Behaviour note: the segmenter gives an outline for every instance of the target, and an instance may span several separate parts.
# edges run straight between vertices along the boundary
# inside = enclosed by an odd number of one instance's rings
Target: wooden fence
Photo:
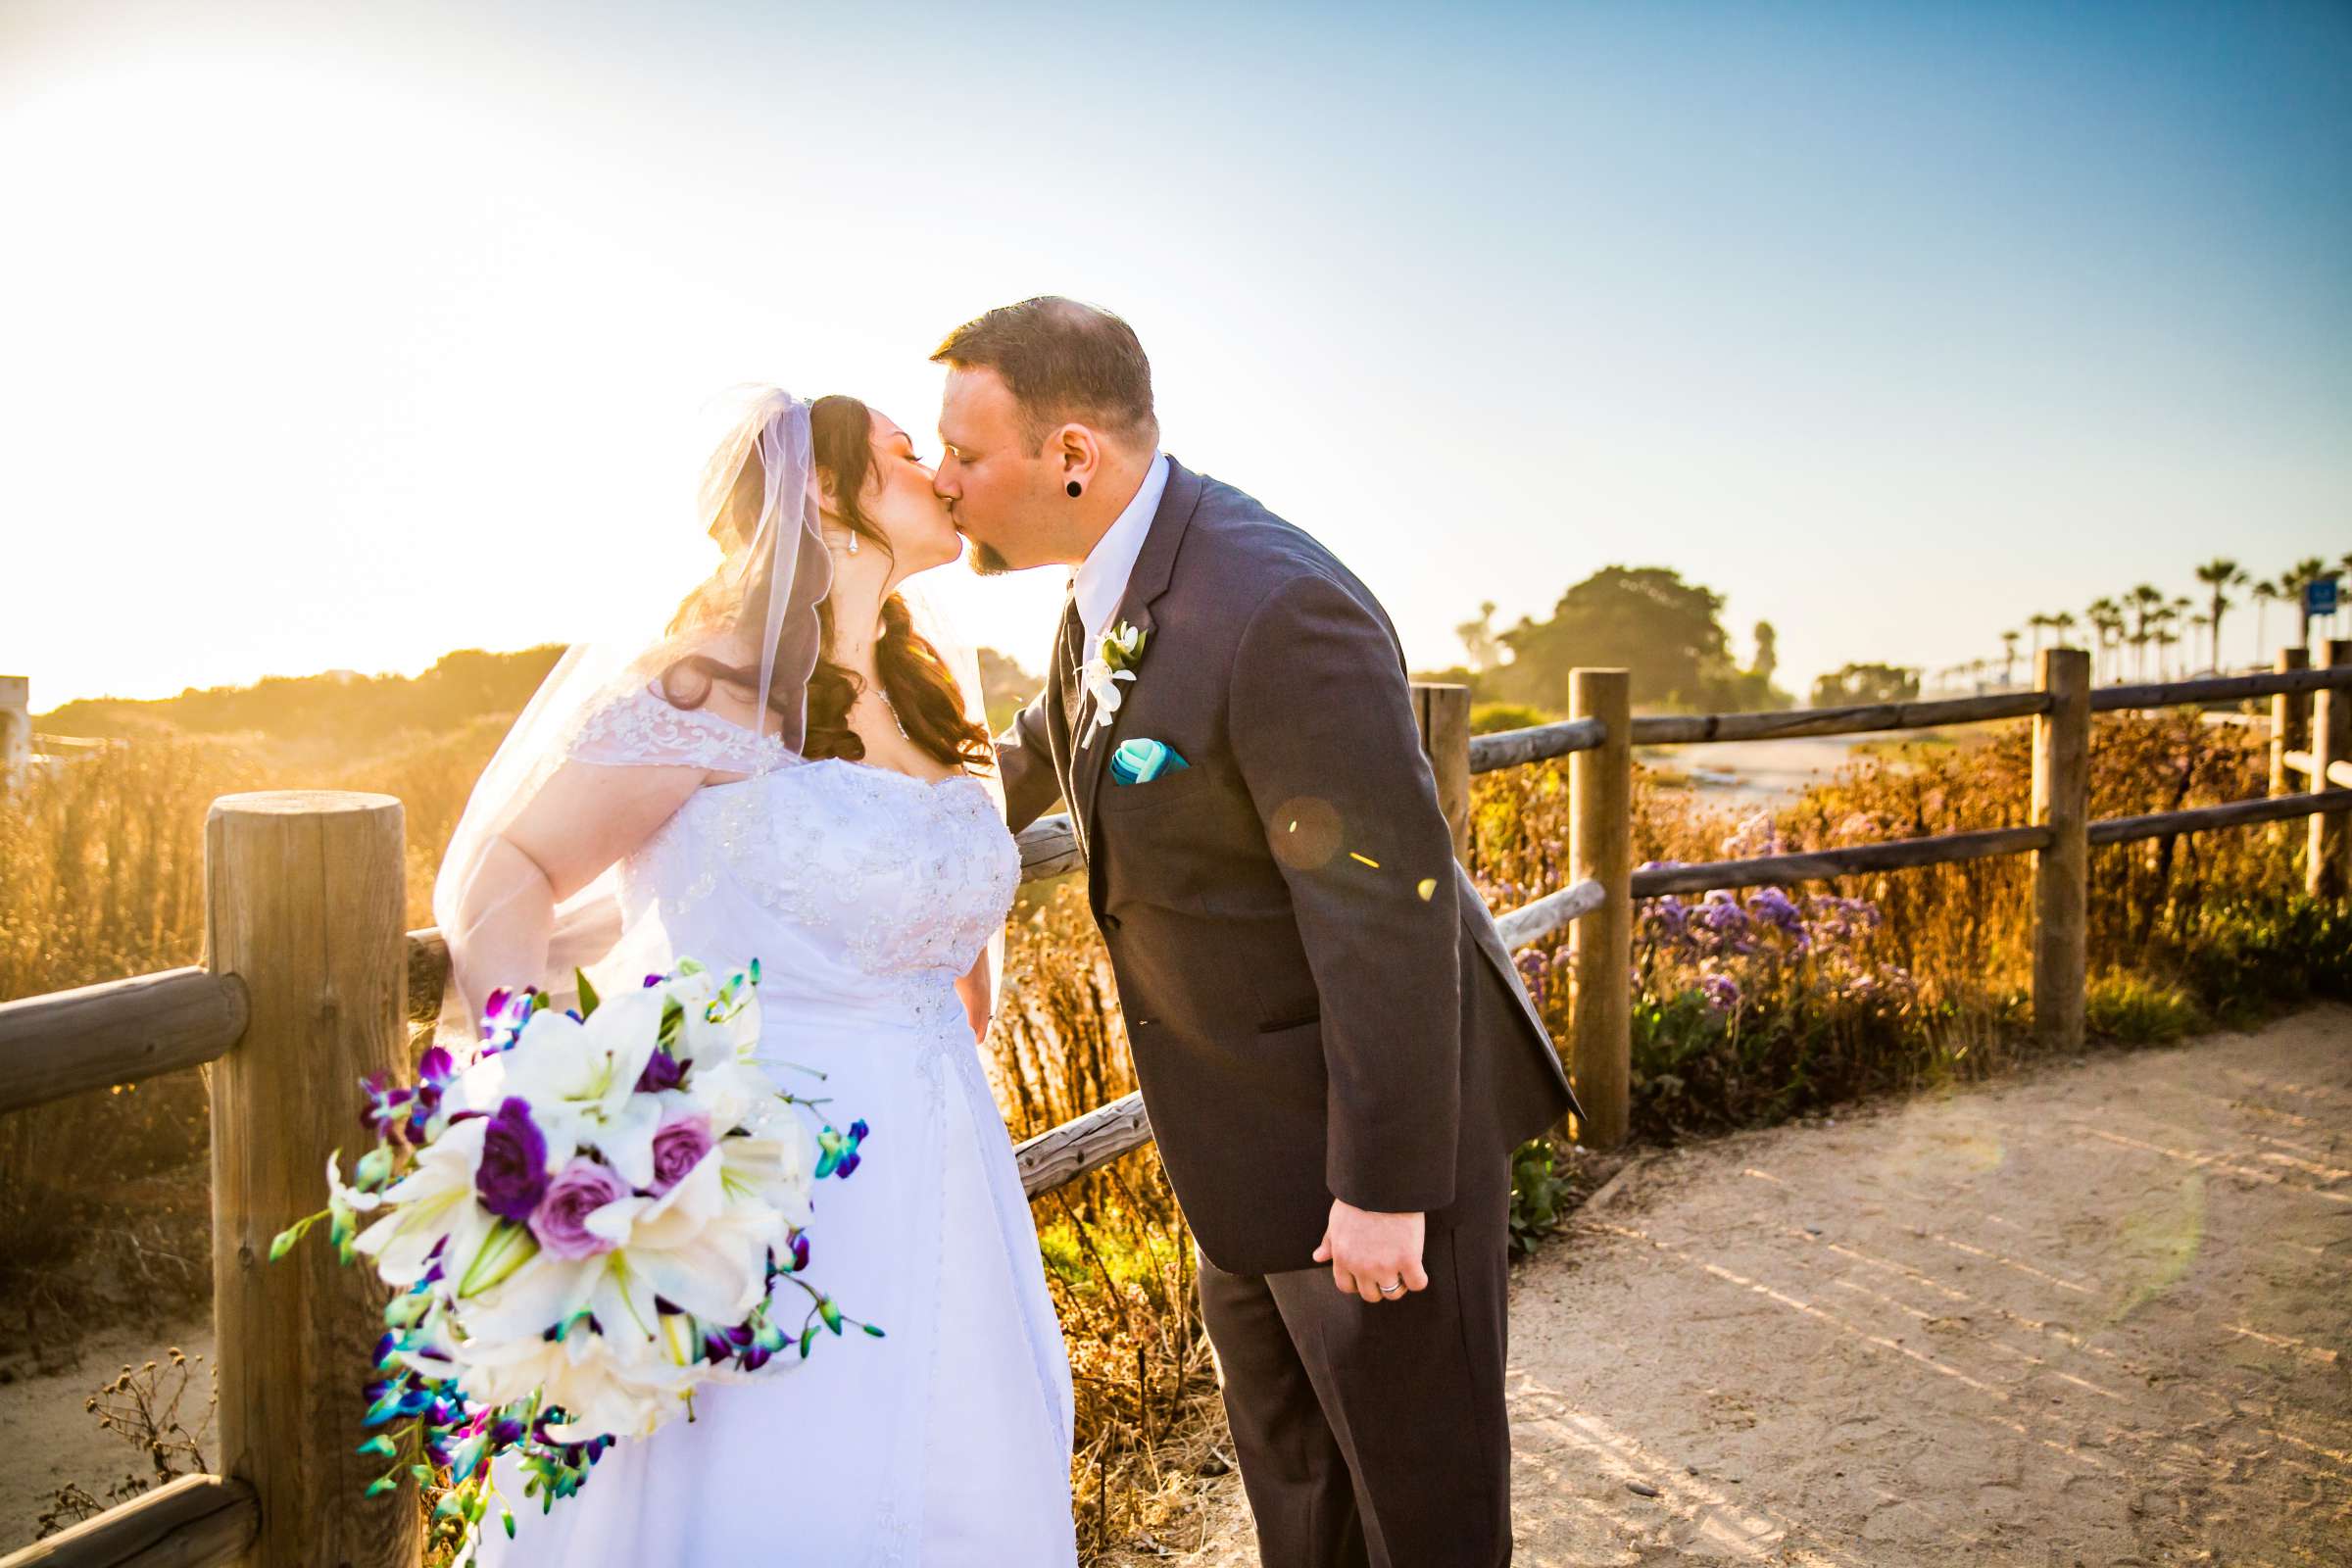
[[[1463,687],[1416,688],[1424,743],[1459,853],[1466,852],[1470,775],[1554,758],[1570,758],[1571,884],[1497,918],[1513,950],[1571,931],[1571,1067],[1591,1119],[1575,1136],[1598,1148],[1622,1142],[1628,1125],[1633,903],[1661,895],[1796,882],[2015,854],[2033,855],[2033,1001],[2035,1032],[2061,1048],[2082,1042],[2088,847],[2260,823],[2308,818],[2307,885],[2317,897],[2343,898],[2352,874],[2352,641],[2323,641],[2316,662],[2289,649],[2270,673],[2093,689],[2084,650],[2042,651],[2034,690],[1963,699],[1755,713],[1634,717],[1624,669],[1575,670],[1568,720],[1473,739]],[[421,1553],[419,1509],[407,1490],[363,1501],[377,1465],[353,1451],[366,1435],[352,1386],[356,1354],[379,1333],[382,1288],[315,1246],[269,1264],[270,1238],[317,1202],[328,1152],[358,1137],[352,1086],[365,1073],[405,1071],[409,1021],[436,1010],[448,960],[437,931],[403,932],[403,808],[387,796],[291,791],[220,798],[207,821],[208,955],[205,964],[0,1004],[0,1112],[177,1069],[210,1064],[220,1475],[186,1477],[0,1560],[0,1568],[235,1564],[414,1568]],[[1630,865],[1634,747],[1902,730],[2018,717],[2034,719],[2030,825],[1640,871]],[[2273,709],[2268,796],[2200,808],[2092,821],[2086,812],[2091,713],[2270,698]],[[1015,1152],[1033,1198],[1141,1147],[1152,1137],[1139,1097],[1132,1095],[1023,1142]],[[1066,818],[1049,818],[1021,835],[1024,875],[1034,881],[1078,864]]]

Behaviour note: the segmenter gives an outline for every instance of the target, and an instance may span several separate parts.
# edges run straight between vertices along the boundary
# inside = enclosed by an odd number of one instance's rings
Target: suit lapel
[[[1200,497],[1201,481],[1169,456],[1169,479],[1110,627],[1127,622],[1146,633],[1146,646],[1136,683],[1126,683],[1128,699],[1142,682],[1150,679],[1155,652],[1152,605],[1167,589],[1183,538]],[[1092,871],[1096,807],[1109,755],[1117,743],[1117,722],[1096,729],[1091,702],[1083,702],[1073,722],[1071,799],[1080,837]],[[1076,655],[1081,665],[1094,650],[1081,648]]]

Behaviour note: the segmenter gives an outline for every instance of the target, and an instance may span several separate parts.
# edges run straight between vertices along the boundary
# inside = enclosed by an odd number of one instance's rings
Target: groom
[[[1164,1165],[1199,1243],[1203,1310],[1266,1568],[1486,1568],[1511,1556],[1503,1380],[1509,1152],[1576,1107],[1551,1044],[1477,894],[1459,869],[1418,737],[1400,645],[1378,601],[1330,552],[1237,489],[1188,470],[1159,450],[1147,357],[1125,321],[1097,309],[1051,296],[998,309],[954,331],[932,357],[948,367],[937,484],[984,573],[1057,564],[1076,568],[1044,690],[998,743],[1012,828],[1066,799],[1118,987],[1141,1087]],[[1110,761],[1120,743],[1152,741],[1172,754],[1154,776]]]

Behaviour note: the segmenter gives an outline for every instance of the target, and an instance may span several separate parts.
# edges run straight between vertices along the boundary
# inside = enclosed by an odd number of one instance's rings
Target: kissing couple
[[[567,651],[477,784],[435,889],[452,955],[451,1004],[474,1020],[493,989],[533,983],[562,996],[576,965],[606,990],[688,953],[722,969],[760,963],[761,1056],[825,1073],[825,1095],[870,1122],[862,1170],[822,1190],[818,1235],[829,1289],[890,1332],[699,1399],[695,1418],[609,1450],[580,1494],[481,1543],[489,1564],[817,1564],[984,1568],[1073,1563],[1070,1373],[1012,1150],[979,1057],[997,992],[994,949],[1020,880],[1015,832],[1066,802],[1160,1156],[1198,1245],[1200,1297],[1263,1562],[1270,1568],[1482,1568],[1510,1560],[1509,1448],[1503,1391],[1509,1154],[1576,1106],[1554,1050],[1454,849],[1419,741],[1401,644],[1377,599],[1328,549],[1235,487],[1189,469],[1162,448],[1146,353],[1128,323],[1102,309],[1048,296],[994,310],[948,335],[936,469],[901,425],[853,398],[754,390],[705,470],[700,518],[720,550],[717,569],[644,635]],[[972,669],[903,583],[966,555],[982,574],[1059,566],[1072,573],[1042,691],[992,740]]]

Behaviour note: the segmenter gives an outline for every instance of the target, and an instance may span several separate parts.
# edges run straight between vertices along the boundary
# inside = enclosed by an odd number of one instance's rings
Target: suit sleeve
[[[1059,799],[1060,790],[1047,738],[1046,693],[1042,692],[1017,713],[1004,734],[995,739],[999,768],[1004,790],[1007,827],[1016,834],[1032,823]]]
[[[1451,840],[1420,744],[1408,679],[1393,637],[1377,613],[1336,583],[1310,574],[1282,583],[1254,612],[1237,646],[1227,717],[1235,758],[1292,897],[1298,932],[1318,992],[1327,1078],[1327,1186],[1334,1196],[1361,1209],[1390,1212],[1432,1211],[1452,1201],[1459,1118],[1460,995],[1459,907]]]

